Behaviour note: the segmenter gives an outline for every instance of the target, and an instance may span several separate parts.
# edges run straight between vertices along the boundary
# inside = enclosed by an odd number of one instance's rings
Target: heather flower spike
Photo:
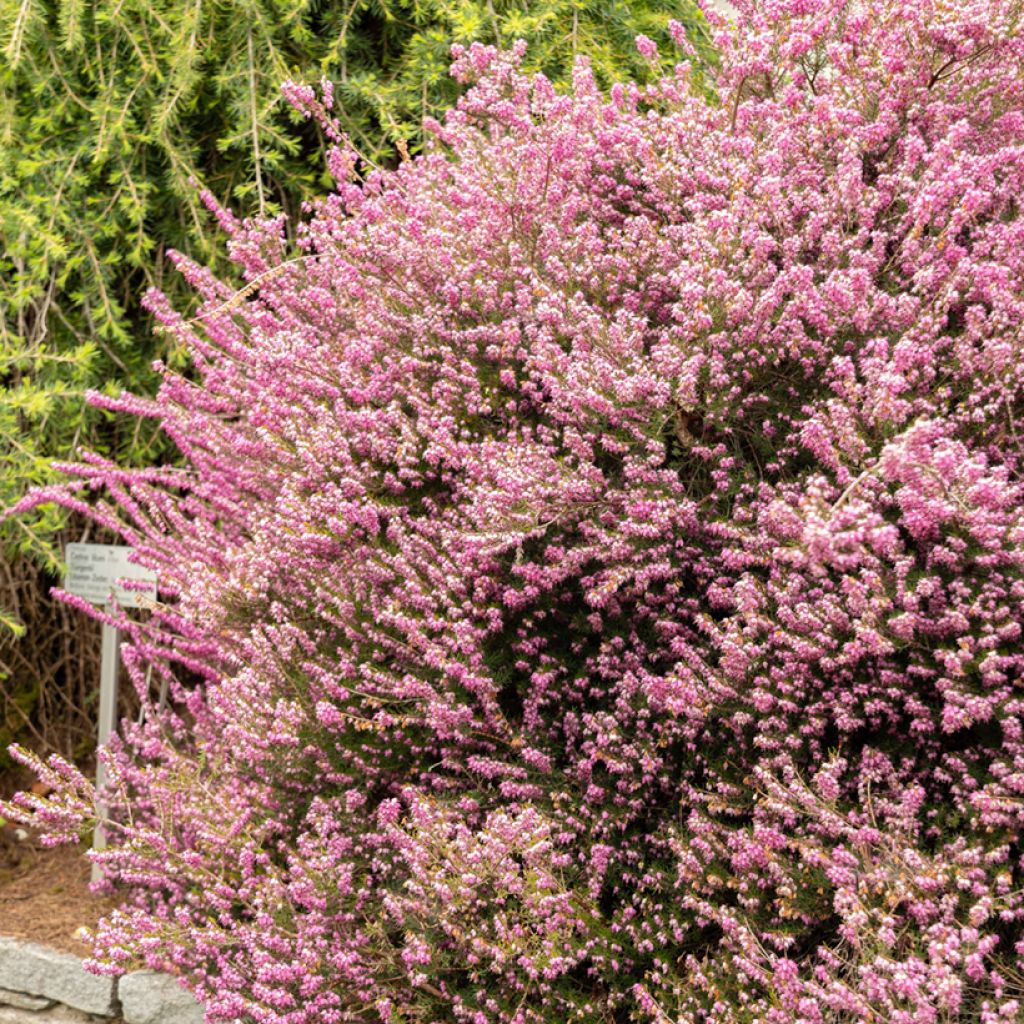
[[[93,456],[27,504],[58,500],[119,531],[161,579],[161,603],[144,621],[125,620],[125,661],[147,713],[111,746],[113,845],[99,859],[126,902],[95,934],[96,968],[116,972],[140,963],[177,972],[208,1005],[209,1020],[269,1024],[549,1024],[633,1021],[655,1024],[998,1024],[1024,1020],[1024,749],[1021,634],[1024,623],[1024,218],[1024,51],[1017,0],[735,0],[736,19],[710,16],[721,65],[700,77],[684,59],[665,81],[598,90],[581,58],[571,95],[520,73],[517,56],[476,45],[457,54],[453,73],[476,84],[419,157],[365,176],[340,137],[330,157],[338,188],[310,210],[292,247],[280,222],[241,223],[218,211],[248,290],[180,261],[206,306],[190,324],[155,295],[152,308],[194,359],[189,377],[166,370],[158,398],[122,405],[157,420],[181,451],[185,470],[127,471]],[[18,805],[57,838],[92,813],[79,777],[54,764],[50,803]],[[331,96],[290,84],[290,98],[330,125]]]

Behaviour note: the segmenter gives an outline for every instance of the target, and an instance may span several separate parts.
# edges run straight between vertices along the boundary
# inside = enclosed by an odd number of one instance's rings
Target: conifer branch
[[[249,83],[249,97],[252,132],[255,182],[257,187],[259,216],[263,218],[266,214],[265,200],[260,150],[259,129],[256,102],[257,93],[252,31],[250,27],[247,31],[247,40]]]

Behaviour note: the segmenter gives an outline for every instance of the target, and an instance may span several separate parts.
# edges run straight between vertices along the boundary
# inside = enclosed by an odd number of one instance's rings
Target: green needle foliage
[[[691,26],[695,46],[709,52],[703,19],[692,0],[223,0],[0,0],[0,453],[6,465],[0,483],[0,507],[49,479],[51,459],[68,457],[81,442],[131,461],[159,460],[151,438],[83,405],[85,388],[147,390],[153,357],[172,358],[153,337],[139,298],[150,285],[178,293],[174,275],[166,273],[164,255],[169,246],[214,264],[216,227],[198,200],[198,182],[242,214],[296,213],[299,203],[323,183],[319,139],[284,103],[278,90],[283,79],[333,79],[343,123],[369,162],[389,162],[397,142],[414,150],[423,115],[438,114],[458,97],[448,70],[452,42],[528,40],[527,65],[564,84],[576,53],[588,53],[601,81],[650,73],[633,42],[641,32],[658,42],[667,63],[678,58],[665,30],[670,17]],[[9,558],[16,550],[56,569],[53,542],[64,521],[52,510],[4,525],[0,537]]]

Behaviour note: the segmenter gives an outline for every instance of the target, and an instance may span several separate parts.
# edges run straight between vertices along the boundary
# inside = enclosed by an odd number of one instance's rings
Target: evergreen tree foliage
[[[147,390],[154,356],[174,362],[175,352],[159,351],[139,301],[149,286],[175,291],[174,275],[165,275],[165,253],[172,248],[221,267],[212,240],[213,223],[199,201],[197,182],[242,214],[295,216],[302,201],[323,185],[320,139],[280,98],[284,79],[333,80],[342,124],[366,163],[392,162],[396,144],[415,150],[421,119],[452,104],[458,88],[448,73],[451,44],[479,39],[506,44],[521,37],[528,41],[527,66],[565,84],[576,53],[588,53],[601,82],[649,72],[633,41],[639,33],[664,43],[670,17],[688,24],[698,45],[707,47],[702,18],[693,0],[329,0],[229,0],[219,4],[190,0],[0,0],[0,454],[7,465],[0,486],[0,505],[8,505],[32,485],[49,480],[51,459],[69,454],[80,442],[136,463],[158,459],[151,436],[111,415],[87,410],[83,398],[86,388]],[[5,528],[4,546],[57,565],[50,543],[64,519],[51,509]]]

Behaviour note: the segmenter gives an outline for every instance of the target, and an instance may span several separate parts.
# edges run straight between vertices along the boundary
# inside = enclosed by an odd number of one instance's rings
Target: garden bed
[[[90,951],[81,930],[94,927],[101,916],[115,905],[112,899],[95,895],[89,891],[90,865],[82,846],[43,847],[31,839],[18,841],[12,828],[0,829],[0,1024],[51,1024],[86,1024],[98,1021],[129,1024],[201,1024],[202,1009],[171,977],[140,970],[118,979],[97,977],[84,971],[82,962]]]
[[[90,865],[81,846],[43,847],[31,839],[19,842],[14,837],[12,829],[7,828],[0,852],[0,932],[8,936],[46,945],[60,951],[85,956],[89,948],[80,936],[81,929],[94,927],[100,918],[113,905],[110,899],[96,896],[89,891]]]

